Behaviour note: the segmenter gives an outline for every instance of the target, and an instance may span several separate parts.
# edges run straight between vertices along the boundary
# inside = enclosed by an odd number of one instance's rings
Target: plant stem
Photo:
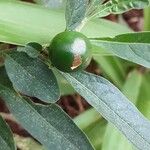
[[[148,7],[144,9],[144,31],[150,31],[150,7]]]

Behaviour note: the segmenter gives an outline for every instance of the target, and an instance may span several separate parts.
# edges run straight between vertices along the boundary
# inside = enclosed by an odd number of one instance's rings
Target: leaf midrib
[[[96,99],[100,99],[102,103],[110,110],[115,114],[126,124],[127,124],[127,125],[132,131],[133,129],[133,133],[134,132],[140,136],[140,137],[150,145],[150,143],[146,140],[144,139],[146,138],[142,138],[144,137],[137,131],[132,128],[129,123],[128,123],[117,113],[107,105],[108,104],[103,101],[102,101],[103,100],[99,98],[95,93],[88,89],[88,88],[75,78],[70,75],[69,76],[79,83],[81,86],[82,87],[84,88],[90,93],[96,97]],[[137,147],[133,142],[132,143]]]
[[[142,57],[138,54],[137,55],[136,51],[133,50],[132,46],[136,45],[140,45],[143,43],[137,43],[139,44],[133,43],[135,44],[131,43],[126,44],[128,43],[124,43],[118,42],[120,43],[114,42],[105,42],[107,41],[103,42],[98,43],[98,42],[93,43],[93,45],[100,46],[101,46],[101,44],[105,43],[109,43],[110,45],[110,43],[114,44],[118,44],[123,46],[124,45],[128,46],[131,51],[133,52],[136,57],[142,61],[144,61],[143,65],[147,67],[148,68],[150,68],[150,61],[149,60]],[[118,56],[119,57],[123,58],[124,59],[130,60],[130,61],[134,62],[134,61],[129,59],[129,58],[125,56],[125,57],[122,55],[117,54],[112,50],[110,50],[113,54]],[[101,55],[97,52],[97,53],[93,55]],[[150,47],[150,44],[145,45],[148,46]],[[136,61],[135,63],[139,63],[138,64],[140,63]],[[146,62],[146,66],[145,64]]]
[[[8,150],[12,150],[12,147],[9,146],[9,143],[8,145],[4,138],[1,137],[3,136],[0,136],[2,140],[5,144],[7,147],[8,148],[10,149]],[[13,149],[14,149],[14,148],[13,147]]]
[[[43,118],[41,120],[43,119],[45,121],[45,125],[46,124],[50,125],[50,127],[52,127],[56,132],[60,133],[61,136],[65,138],[63,139],[65,139],[70,143],[72,144],[70,145],[73,145],[76,149],[76,145],[74,145],[74,144],[70,142],[70,140],[69,140],[65,137],[63,135],[59,130],[52,126],[41,114],[35,109],[34,110],[34,106],[33,108],[26,100],[25,102],[33,111],[39,115],[39,117]]]
[[[46,87],[45,86],[41,81],[40,79],[40,83],[38,79],[37,81],[36,75],[35,77],[32,73],[31,75],[31,72],[30,72],[23,67],[25,66],[23,66],[17,62],[14,58],[9,55],[6,56],[8,57],[13,61],[19,66],[23,69],[21,70],[24,70],[28,75],[32,77],[32,81],[33,79],[36,83],[38,81],[41,85],[42,83],[42,86]],[[32,92],[32,96],[35,96],[34,92]]]
[[[63,135],[60,131],[52,126],[43,116],[39,113],[38,112],[35,108],[34,110],[34,106],[33,108],[27,101],[24,101],[29,107],[32,111],[33,110],[34,113],[40,117],[38,118],[42,118],[40,119],[45,121],[42,122],[45,122],[43,123],[47,125],[48,123],[48,127],[49,126],[54,129],[58,134],[59,132],[61,136],[65,138],[63,139],[65,139],[70,143],[71,143],[71,145],[73,145],[74,148],[78,150],[80,150],[76,147],[77,146],[70,142],[70,140],[68,139],[64,136]],[[9,90],[11,89],[5,86],[0,84],[0,85],[9,91],[13,91],[11,90]],[[20,98],[22,99],[21,95]]]
[[[96,39],[91,38],[90,41],[94,43],[108,43],[119,44],[126,45],[130,44],[135,45],[140,45],[145,44],[143,45],[147,44],[145,45],[150,46],[150,43],[142,43],[130,42],[126,42],[116,41],[103,40],[98,38]],[[111,39],[113,40],[113,38]]]

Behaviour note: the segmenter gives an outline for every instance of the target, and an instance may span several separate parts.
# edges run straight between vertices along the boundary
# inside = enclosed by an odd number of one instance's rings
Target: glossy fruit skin
[[[48,49],[49,53],[49,56],[53,66],[54,66],[58,69],[64,72],[72,72],[85,69],[89,64],[91,60],[91,44],[88,38],[81,33],[80,32],[72,31],[65,31],[61,33],[60,33],[54,37]]]

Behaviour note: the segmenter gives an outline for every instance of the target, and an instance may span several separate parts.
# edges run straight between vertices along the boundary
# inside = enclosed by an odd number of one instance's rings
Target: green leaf
[[[127,11],[131,9],[140,9],[144,8],[149,5],[149,0],[109,0],[108,2],[95,7],[96,10],[92,17],[102,17],[106,16],[110,14],[120,14]]]
[[[88,21],[86,25],[82,28],[81,32],[87,36],[87,37],[91,38],[108,37],[113,37],[119,34],[127,33],[130,32],[134,32],[132,31],[128,27],[112,22],[113,21],[109,21],[105,19],[93,19],[92,21]]]
[[[132,33],[119,35],[113,38],[107,38],[91,39],[92,44],[99,47],[107,50],[113,53],[117,56],[122,58],[133,62],[144,66],[148,68],[150,68],[150,32],[140,32],[138,33]]]
[[[95,126],[95,123],[99,121],[102,117],[94,108],[92,108],[90,109],[85,111],[76,117],[75,116],[74,121],[78,126],[80,128],[83,130],[86,130],[90,126],[94,124]]]
[[[88,110],[87,110],[76,117],[74,118],[74,122],[76,123],[78,127],[84,131],[90,140],[92,144],[95,148],[97,150],[99,150],[101,147],[102,142],[104,135],[106,127],[107,121],[103,119],[101,115],[93,108],[92,108]]]
[[[74,30],[81,25],[84,19],[85,19],[87,7],[88,7],[88,0],[67,0],[66,7],[66,30]]]
[[[129,150],[133,150],[133,146],[131,144],[110,122],[107,127],[107,128],[104,139],[103,143],[102,150],[113,150],[111,149],[118,150],[125,150],[123,149]],[[136,104],[141,88],[142,80],[142,74],[139,72],[135,70],[129,74],[127,79],[123,87],[123,90],[122,90],[125,95],[132,100],[133,103]],[[134,84],[134,88],[133,86]]]
[[[144,25],[143,30],[146,31],[150,31],[150,6],[144,9]]]
[[[12,92],[8,91],[6,93],[6,91],[1,94],[8,106],[10,110],[14,115],[23,127],[27,130],[48,149],[53,149],[64,150],[68,149],[69,150],[75,149],[73,150],[81,150],[85,149],[90,150],[94,149],[92,147],[84,135],[71,120],[57,105],[53,104],[47,106],[34,104],[30,102],[23,99],[23,98],[19,97]]]
[[[108,51],[106,51],[106,50],[101,48],[94,45],[92,45],[92,53],[93,57],[97,57],[95,58],[99,57],[104,56],[114,56],[114,54]]]
[[[132,104],[133,102],[136,106],[138,99],[141,89],[143,77],[143,75],[140,71],[136,70],[134,70],[128,74],[126,81],[122,89],[122,91],[124,94],[125,95],[132,101]],[[134,84],[134,89],[133,87]]]
[[[75,92],[75,90],[73,88],[68,82],[62,75],[62,73],[61,75],[58,71],[57,72],[54,68],[53,71],[57,79],[59,88],[60,89],[60,93],[61,95],[65,95],[74,94]]]
[[[52,38],[57,34],[65,30],[65,24],[64,13],[59,11],[53,10],[34,4],[16,1],[17,2],[13,2],[10,0],[8,1],[4,0],[0,0],[0,40],[1,42],[17,44],[18,45],[25,45],[30,42],[36,42],[42,44],[49,44]],[[87,24],[82,31],[85,35],[92,38],[99,37],[115,36],[115,35],[128,32],[130,31],[128,28],[109,21],[97,19],[87,23]],[[26,15],[27,11],[30,15]],[[10,9],[12,13],[10,13]]]
[[[142,83],[141,90],[140,94],[138,98],[138,108],[144,115],[145,116],[150,120],[150,91],[149,93],[150,85],[150,74],[149,72],[145,74],[144,75]]]
[[[65,0],[32,0],[38,4],[42,5],[49,8],[59,8],[63,6],[64,6]]]
[[[65,73],[62,73],[71,84],[78,93],[82,96],[100,113],[101,113],[104,118],[112,123],[139,149],[150,149],[150,135],[146,133],[148,133],[150,129],[150,123],[137,109],[121,92],[108,81],[103,78],[89,73],[83,72],[76,72],[78,73],[73,73],[69,74]]]
[[[49,43],[52,38],[58,33],[64,30],[65,28],[65,19],[63,19],[63,15],[61,12],[48,9],[38,5],[18,1],[14,1],[8,0],[9,1],[1,0],[0,3],[0,34],[1,32],[0,37],[1,41],[5,42],[9,41],[9,43],[16,43],[21,45],[25,45],[30,42],[37,42],[42,44]],[[27,11],[30,15],[25,15]],[[12,13],[10,13],[10,9]],[[53,24],[52,22],[53,19]]]
[[[23,127],[34,137],[40,142],[48,149],[51,150],[55,149],[60,150],[84,150],[82,149],[89,150],[93,150],[93,149],[86,137],[79,129],[63,110],[56,105],[54,104],[47,105],[35,104],[29,99],[21,97],[19,94],[14,91],[11,87],[4,84],[0,82],[0,97],[2,97],[7,105],[9,109],[22,126]],[[0,71],[0,78],[5,78],[5,76],[3,77]]]
[[[13,139],[13,135],[9,127],[6,122],[5,122],[1,116],[0,117],[0,150],[16,150],[16,147]]]
[[[134,146],[130,143],[129,142],[114,126],[110,123],[109,123],[106,129],[106,130],[104,138],[102,145],[102,150],[134,150],[133,147]]]
[[[18,47],[17,50],[19,52],[23,52],[27,53],[30,57],[35,58],[37,58],[40,54],[40,53],[42,50],[42,46],[40,44],[32,42],[33,43],[29,43],[24,47]]]
[[[22,99],[20,99],[16,97],[11,102],[12,96],[14,97],[15,95],[9,93],[9,98],[5,96],[5,100],[8,105],[9,108],[25,129],[27,130],[38,140],[46,147],[49,149],[57,149],[64,150],[69,149],[69,150],[73,149],[77,150],[81,149],[88,149],[92,150],[92,148],[89,143],[88,141],[83,134],[75,125],[67,115],[57,106],[53,104],[52,104],[48,106],[34,104],[30,102],[28,102]],[[20,113],[21,115],[18,114]]]
[[[93,57],[94,59],[98,64],[98,65],[102,71],[102,75],[103,74],[114,82],[117,87],[122,88],[125,78],[125,74],[126,75],[124,66],[122,64],[121,60],[116,57],[106,56],[100,56],[98,55]]]
[[[102,145],[104,136],[106,129],[107,121],[104,119],[100,119],[102,120],[98,120],[92,128],[91,128],[87,131],[85,131],[86,134],[95,148],[97,150],[101,150]]]
[[[12,82],[14,87],[20,92],[24,94],[29,96],[38,98],[46,102],[56,102],[59,98],[59,90],[56,79],[53,73],[48,67],[47,65],[42,62],[38,59],[34,59],[29,57],[26,53],[20,52],[15,52],[10,54],[6,56],[5,64],[6,70],[10,79]]]
[[[1,66],[0,69],[0,83],[4,85],[5,86],[11,87],[12,86],[11,82],[10,82],[7,74],[5,68],[4,70],[4,66]]]

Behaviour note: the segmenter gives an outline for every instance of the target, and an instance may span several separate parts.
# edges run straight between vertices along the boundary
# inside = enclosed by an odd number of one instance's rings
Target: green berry
[[[61,33],[60,33],[54,37],[48,49],[49,53],[50,59],[53,65],[54,66],[58,69],[64,72],[71,72],[85,69],[89,64],[91,60],[91,44],[88,38],[81,33],[80,32],[70,31],[66,31]]]

